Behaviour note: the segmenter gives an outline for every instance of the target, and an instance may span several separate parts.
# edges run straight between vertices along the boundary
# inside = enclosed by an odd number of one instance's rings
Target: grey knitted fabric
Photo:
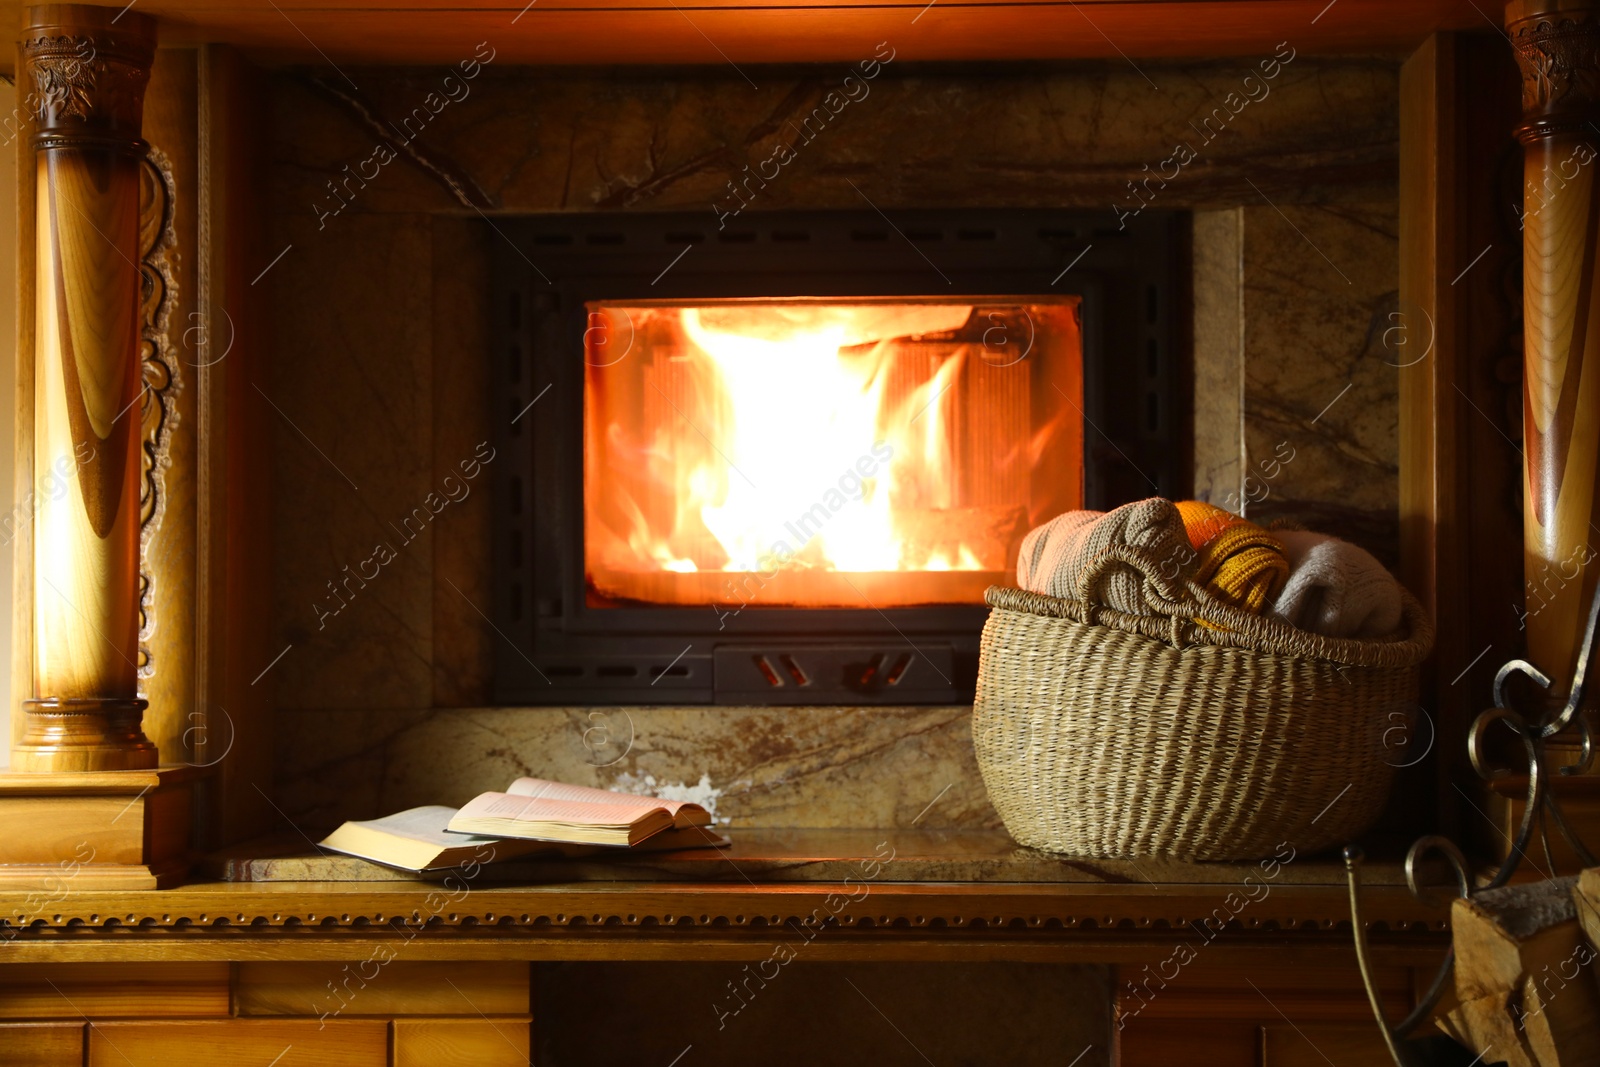
[[[1271,610],[1274,615],[1303,630],[1335,637],[1385,637],[1399,628],[1402,616],[1402,601],[1398,583],[1377,559],[1360,547],[1327,535],[1295,530],[1274,530],[1272,534],[1282,542],[1291,571]]]
[[[1131,614],[1153,614],[1150,607],[1154,595],[1141,572],[1124,564],[1113,564],[1094,591],[1080,589],[1080,578],[1086,565],[1113,543],[1141,548],[1156,562],[1162,575],[1173,579],[1192,570],[1195,555],[1189,543],[1181,516],[1170,501],[1156,497],[1123,505],[1107,513],[1085,510],[1068,512],[1031,531],[1024,539],[1019,554],[1017,582],[1023,590],[1070,599],[1083,599],[1087,593],[1098,604]]]

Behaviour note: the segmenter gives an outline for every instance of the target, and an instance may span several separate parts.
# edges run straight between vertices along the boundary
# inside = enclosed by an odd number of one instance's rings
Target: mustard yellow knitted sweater
[[[1222,601],[1252,613],[1259,613],[1272,602],[1287,579],[1289,568],[1282,544],[1264,529],[1236,515],[1208,503],[1190,500],[1176,503],[1191,545],[1197,554],[1193,579]]]

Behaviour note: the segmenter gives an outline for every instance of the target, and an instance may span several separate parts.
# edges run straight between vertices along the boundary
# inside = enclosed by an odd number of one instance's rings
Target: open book
[[[392,867],[419,873],[537,856],[576,858],[601,852],[615,854],[616,850],[592,845],[565,844],[529,839],[508,839],[450,832],[445,829],[457,810],[443,806],[423,806],[367,821],[347,821],[320,843],[320,847]],[[653,852],[677,849],[727,846],[729,838],[697,826],[655,834],[637,850]]]
[[[447,826],[451,832],[512,838],[629,847],[665,830],[708,826],[712,820],[706,809],[695,803],[630,795],[533,778],[518,778],[504,793],[490,792],[479,795],[460,810]]]
[[[502,841],[495,838],[448,833],[445,828],[457,811],[446,806],[423,806],[368,821],[347,821],[321,842],[321,847],[387,865],[420,872],[509,859],[549,849],[545,843],[526,841]]]

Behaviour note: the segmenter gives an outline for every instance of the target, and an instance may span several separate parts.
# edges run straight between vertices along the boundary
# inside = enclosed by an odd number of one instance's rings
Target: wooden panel
[[[59,797],[0,795],[0,826],[27,828],[22,832],[11,831],[0,835],[0,863],[38,863],[59,858],[64,872],[91,860],[101,863],[140,863],[143,857],[145,799],[116,796]]]
[[[148,827],[146,862],[155,865],[187,860],[192,827],[193,799],[196,791],[193,785],[156,790],[142,801],[149,808],[146,823]]]
[[[1233,1020],[1251,1021],[1288,1016],[1299,1021],[1344,1022],[1371,1017],[1371,1009],[1352,953],[1337,961],[1329,961],[1316,968],[1287,968],[1277,964],[1253,963],[1243,966],[1211,959],[1210,945],[1190,938],[1187,953],[1174,949],[1162,963],[1146,968],[1123,967],[1117,976],[1118,1013],[1128,1027],[1141,1020]],[[1411,1008],[1412,974],[1408,968],[1379,968],[1374,975],[1390,1016],[1400,1018]]]
[[[266,140],[256,133],[265,126],[258,73],[231,48],[211,45],[200,51],[200,264],[195,379],[198,385],[198,518],[196,691],[199,709],[206,713],[204,736],[197,738],[197,761],[222,767],[216,794],[200,808],[200,834],[206,843],[219,846],[284,826],[262,790],[273,780],[273,676],[266,670],[283,648],[277,645],[271,591],[270,543],[272,492],[270,430],[263,421],[272,414],[249,383],[268,372],[262,361],[268,327],[264,306],[266,284],[253,285],[278,250],[263,253],[260,179],[268,170],[259,157]]]
[[[1297,1029],[1340,1049],[1360,1051],[1341,1059],[1328,1050],[1334,1064],[1384,1063],[1385,1050],[1352,957],[1327,961],[1315,968],[1283,966],[1282,961],[1241,963],[1216,960],[1212,948],[1194,943],[1189,954],[1174,953],[1153,968],[1119,968],[1115,990],[1123,1067],[1192,1062],[1195,1049],[1205,1049],[1205,1063],[1231,1067],[1310,1063],[1302,1052],[1325,1064],[1312,1047],[1295,1037]],[[1376,976],[1389,1018],[1402,1018],[1412,1005],[1413,971],[1402,968],[1380,968]],[[1264,1049],[1273,1049],[1278,1058],[1267,1058]],[[1377,1056],[1366,1056],[1375,1047]]]
[[[388,1067],[388,1022],[331,1020],[324,1024],[311,1020],[244,1020],[96,1023],[90,1030],[87,1067],[210,1067],[236,1060],[243,1064],[269,1064],[273,1067]]]
[[[1208,1067],[1258,1067],[1260,1037],[1257,1026],[1249,1022],[1233,1020],[1216,1021],[1187,1020],[1180,1022],[1158,1022],[1130,1023],[1117,1037],[1119,1054],[1115,1062],[1119,1067],[1165,1067],[1202,1062]],[[1198,1055],[1203,1049],[1203,1059]]]
[[[84,1055],[84,1025],[80,1023],[0,1023],[0,1061],[8,1067],[81,1067]]]
[[[44,909],[74,893],[95,889],[155,888],[170,885],[187,873],[189,857],[186,845],[194,780],[204,771],[182,765],[147,771],[107,771],[56,773],[0,774],[0,824],[8,828],[0,838],[0,881],[28,892],[35,908]]]
[[[1520,242],[1496,177],[1515,149],[1510,132],[1516,116],[1517,78],[1502,38],[1443,34],[1429,40],[1404,65],[1401,72],[1400,299],[1398,316],[1385,336],[1386,358],[1397,366],[1400,395],[1400,501],[1402,578],[1437,622],[1436,652],[1424,670],[1421,701],[1427,715],[1415,740],[1433,745],[1434,795],[1443,827],[1430,823],[1430,832],[1455,833],[1461,800],[1454,783],[1466,775],[1461,740],[1471,717],[1490,703],[1488,687],[1496,669],[1520,647],[1515,606],[1522,600],[1521,575],[1509,562],[1521,559],[1520,472],[1510,412],[1518,407],[1515,314],[1506,273],[1515,269]]]
[[[405,1019],[394,1021],[393,1067],[525,1067],[530,1061],[530,1015],[464,1019]]]
[[[396,948],[378,941],[369,953],[352,962],[306,963],[241,963],[238,968],[235,1002],[238,1015],[322,1015],[327,1012],[341,1017],[401,1014],[441,1015],[520,1014],[529,1010],[529,967],[521,963],[445,963],[394,959]]]
[[[36,211],[34,153],[26,150],[36,129],[32,109],[18,107],[17,135],[16,260],[16,307],[13,490],[15,514],[31,516],[31,495],[33,491],[34,371]],[[12,554],[10,689],[13,701],[33,694],[33,552],[32,521],[20,524],[6,547]],[[8,40],[19,41],[23,22],[20,7],[4,13],[3,24],[13,31]],[[11,721],[10,741],[14,743],[23,737],[25,717],[14,705],[9,710]],[[9,54],[15,68],[16,49]]]
[[[144,964],[132,963],[86,964],[0,964],[0,1018],[99,1018],[109,1016],[159,1017],[226,1016],[229,1010],[229,967],[223,963]]]
[[[1338,0],[1275,0],[1269,4],[1250,0],[1037,0],[983,0],[958,4],[931,4],[918,0],[879,4],[871,0],[821,0],[753,5],[741,0],[704,0],[681,7],[642,0],[506,0],[493,7],[471,0],[401,5],[372,0],[340,3],[312,0],[283,5],[227,4],[214,0],[146,0],[138,7],[161,18],[165,43],[226,42],[263,50],[276,57],[312,63],[458,62],[486,40],[498,51],[497,63],[577,64],[750,63],[862,60],[878,41],[890,41],[905,59],[1027,59],[1155,57],[1268,54],[1285,39],[1304,52],[1408,51],[1435,29],[1484,29],[1486,17],[1468,0]]]
[[[1263,1027],[1261,1034],[1261,1067],[1319,1067],[1389,1063],[1389,1052],[1374,1020],[1366,1024],[1332,1025],[1301,1024],[1297,1018],[1292,1025],[1286,1022]]]
[[[1473,816],[1475,828],[1485,848],[1500,857],[1507,854],[1524,812],[1527,786],[1526,778],[1515,777],[1496,781],[1486,791],[1481,803],[1481,813]],[[1558,798],[1565,818],[1578,831],[1580,839],[1590,842],[1600,839],[1600,776],[1586,775],[1572,778],[1552,778],[1548,786]],[[1512,881],[1520,882],[1577,874],[1587,866],[1558,832],[1548,833],[1550,851],[1548,855],[1537,838]]]

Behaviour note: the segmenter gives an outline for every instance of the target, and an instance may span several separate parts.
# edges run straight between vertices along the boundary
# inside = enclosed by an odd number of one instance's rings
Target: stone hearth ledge
[[[774,829],[729,831],[730,847],[575,858],[532,859],[479,865],[473,884],[541,884],[583,882],[818,883],[863,880],[862,864],[884,860],[878,879],[912,883],[1019,883],[1150,886],[1214,886],[1221,897],[1230,887],[1283,886],[1344,886],[1344,866],[1337,856],[1326,852],[1313,856],[1291,853],[1287,862],[1190,862],[1163,858],[1100,859],[1065,856],[1016,845],[1002,830],[905,830],[887,829]],[[203,876],[231,882],[385,882],[423,884],[443,882],[449,872],[414,874],[349,856],[312,849],[305,838],[291,832],[214,853],[198,869]],[[1363,886],[1405,886],[1401,865],[1376,862],[1362,868]]]

